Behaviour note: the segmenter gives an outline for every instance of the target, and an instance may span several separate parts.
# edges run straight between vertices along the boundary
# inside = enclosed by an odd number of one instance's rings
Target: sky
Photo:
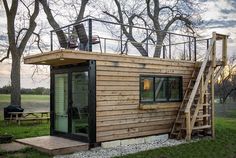
[[[231,56],[235,54],[236,56],[236,0],[200,0],[206,11],[206,12],[202,14],[202,18],[204,22],[199,31],[200,35],[206,35],[210,36],[213,31],[224,34],[230,35],[228,42],[228,54]],[[35,66],[22,64],[21,69],[21,88],[49,87],[50,86],[49,67],[38,67],[38,69],[35,69]],[[0,64],[0,87],[10,84],[10,73],[11,65],[10,61],[7,60]],[[0,45],[1,43],[1,37],[6,35],[6,18],[4,13],[3,8],[0,8]],[[32,75],[35,70],[38,72],[32,77]],[[45,18],[45,16],[40,16],[40,18]],[[44,25],[43,23],[40,25]],[[1,48],[0,51],[1,54]]]

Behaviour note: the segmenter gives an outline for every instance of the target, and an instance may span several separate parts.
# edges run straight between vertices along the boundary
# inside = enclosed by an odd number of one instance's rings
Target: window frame
[[[183,77],[181,76],[159,75],[140,75],[139,78],[139,103],[159,103],[176,102],[182,102],[183,98]],[[152,101],[142,101],[142,94],[141,90],[142,86],[142,78],[152,78],[153,80],[153,97]],[[167,89],[166,93],[167,97],[167,100],[166,101],[162,100],[164,101],[156,101],[155,92],[156,87],[154,86],[156,86],[155,82],[156,82],[155,78],[166,78],[167,80],[167,84],[165,88]],[[179,78],[179,88],[180,86],[179,91],[180,99],[178,100],[170,100],[170,96],[169,89],[170,89],[169,82],[169,78]]]

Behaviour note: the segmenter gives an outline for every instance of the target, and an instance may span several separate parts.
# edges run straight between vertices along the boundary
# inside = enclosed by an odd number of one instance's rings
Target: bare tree
[[[7,50],[4,55],[0,60],[2,62],[10,57],[12,58],[11,83],[12,90],[11,91],[11,104],[16,105],[21,105],[20,82],[20,70],[21,58],[32,35],[35,35],[37,40],[35,41],[38,47],[42,53],[42,51],[39,46],[40,37],[38,33],[34,32],[37,25],[36,23],[36,19],[39,14],[40,9],[39,8],[40,3],[42,4],[44,12],[46,13],[49,24],[55,29],[59,29],[60,27],[49,7],[49,3],[45,0],[26,1],[22,0],[12,0],[12,2],[5,0],[3,0],[1,5],[3,4],[7,19],[8,44],[9,45]],[[28,27],[18,27],[16,24],[21,12],[22,8],[19,8],[20,5],[23,6],[27,13],[25,14],[27,22],[25,22]],[[88,0],[81,0],[80,6],[80,10],[76,15],[75,21],[79,21],[83,18],[85,10],[86,5],[88,2]],[[63,41],[67,38],[62,30],[57,32],[58,38],[64,38]],[[70,4],[77,10],[77,5],[76,7],[74,2]],[[63,1],[62,3],[66,4],[69,1]]]
[[[219,97],[220,101],[221,104],[222,102],[223,108],[223,113],[226,114],[226,101],[229,96],[234,92],[236,91],[236,76],[235,72],[236,64],[236,57],[234,56],[230,58],[228,64],[225,69],[224,73],[221,74],[219,78],[219,80],[215,86],[216,95]]]
[[[10,3],[9,1],[5,0],[3,0],[3,4],[7,18],[7,26],[8,40],[9,46],[6,53],[6,56],[4,57],[0,60],[1,62],[6,59],[11,55],[12,59],[11,80],[11,104],[16,105],[21,105],[20,84],[20,70],[21,58],[24,52],[26,46],[36,27],[36,23],[35,21],[39,13],[39,1],[37,0],[31,2],[30,4],[26,5],[23,0],[14,0]],[[17,30],[15,25],[18,9],[19,3],[22,3],[27,10],[28,14],[27,13],[28,19],[28,27],[24,28],[21,28],[21,30]]]
[[[154,44],[156,45],[154,55],[154,57],[160,57],[162,45],[164,40],[166,36],[166,31],[179,27],[185,26],[193,33],[194,33],[193,29],[195,25],[200,21],[200,17],[198,13],[200,12],[199,5],[198,3],[192,0],[187,1],[185,0],[163,1],[155,0],[135,0],[132,6],[128,10],[127,7],[129,2],[122,0],[113,0],[115,4],[116,8],[116,13],[107,8],[104,8],[103,13],[110,17],[118,23],[122,24],[122,28],[123,32],[134,47],[139,51],[142,56],[148,56],[147,50],[143,47],[142,42],[144,42],[150,38],[150,35],[144,39],[139,42],[135,39],[132,25],[133,26],[138,23],[142,22],[143,26],[148,26],[150,28],[155,30],[155,40]],[[123,26],[128,23],[129,27]]]

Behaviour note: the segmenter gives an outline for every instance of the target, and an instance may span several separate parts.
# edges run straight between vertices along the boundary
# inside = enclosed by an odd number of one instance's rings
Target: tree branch
[[[119,18],[121,23],[123,24],[124,22],[122,14],[122,10],[120,4],[118,0],[114,0],[116,4],[118,11]]]
[[[121,21],[114,15],[106,11],[103,11],[103,13],[111,17],[117,21],[119,23],[121,23]]]
[[[9,58],[10,52],[10,48],[8,47],[7,51],[7,55],[1,59],[0,58],[0,62],[3,62],[4,60]]]
[[[141,16],[137,14],[132,14],[129,18],[128,15],[126,15],[128,19],[128,24],[129,24],[128,28],[130,30],[127,30],[127,29],[124,25],[124,20],[123,18],[121,6],[119,1],[118,0],[114,0],[118,11],[118,17],[117,17],[113,14],[112,14],[107,11],[103,11],[104,13],[114,19],[119,23],[121,24],[121,28],[123,32],[126,36],[127,37],[127,41],[130,41],[133,46],[139,51],[142,56],[148,56],[148,52],[143,48],[142,43],[137,42],[134,38],[133,36],[132,29],[133,21],[135,17],[141,18]]]
[[[28,11],[28,15],[30,18],[31,15],[29,7],[27,6],[23,0],[20,0],[21,2],[25,7]]]
[[[154,20],[154,16],[152,14],[150,10],[150,0],[146,0],[147,10],[148,15],[150,19]]]
[[[189,18],[185,17],[182,15],[178,15],[180,14],[177,15],[168,22],[164,28],[164,31],[168,31],[169,27],[175,22],[178,20],[183,21],[181,22],[185,22],[185,25],[189,28],[193,28],[191,27],[192,23]]]
[[[37,41],[37,46],[41,53],[43,53],[43,52],[40,46],[40,35],[38,33],[34,32],[31,33],[34,34],[36,37],[37,35],[37,39],[36,43]],[[16,40],[17,42],[20,36],[21,32],[25,31],[29,31],[29,29],[27,28],[22,28],[19,32],[16,38]]]
[[[37,17],[39,13],[39,1],[37,0],[35,0],[35,5],[33,14],[30,16],[29,23],[29,27],[25,35],[21,41],[21,42],[19,46],[19,52],[21,56],[23,52],[29,39],[34,31],[36,27],[36,23],[35,20]]]
[[[225,103],[229,95],[234,91],[236,91],[236,88],[234,88],[230,90],[223,98],[223,103]]]
[[[77,17],[76,22],[78,22],[83,19],[86,6],[88,2],[88,0],[81,0],[81,4],[78,16]]]
[[[3,0],[4,7],[7,14],[8,15],[10,11],[9,8],[7,1],[8,0]]]

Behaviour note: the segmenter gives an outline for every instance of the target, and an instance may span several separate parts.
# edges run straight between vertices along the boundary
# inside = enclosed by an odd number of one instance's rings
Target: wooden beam
[[[212,59],[211,57],[212,63],[212,67],[215,68],[216,66],[216,42],[213,42],[213,46],[211,55]],[[216,32],[213,32],[212,36],[212,40],[216,40],[217,37]]]
[[[222,43],[222,58],[223,66],[226,66],[227,64],[227,36],[224,36]]]
[[[191,127],[191,122],[190,118],[191,120],[190,116],[190,112],[186,113],[185,112],[186,118],[186,140],[191,140],[191,130],[192,132]]]
[[[211,79],[212,83],[211,81],[211,126],[212,138],[215,139],[215,122],[214,117],[215,114],[214,110],[215,112],[214,97],[214,81],[213,83],[214,79],[214,74],[212,74]]]

